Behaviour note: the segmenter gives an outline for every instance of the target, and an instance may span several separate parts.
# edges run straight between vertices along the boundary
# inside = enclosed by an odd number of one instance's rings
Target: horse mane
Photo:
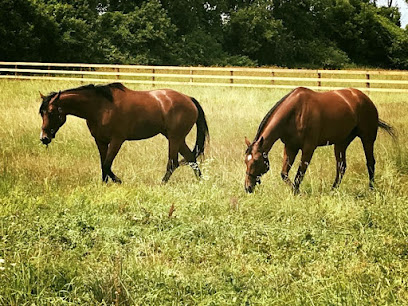
[[[288,96],[292,94],[295,89],[293,90],[287,94],[282,98],[270,109],[261,122],[258,128],[257,134],[256,135],[251,145],[249,146],[248,147],[245,154],[247,154],[251,153],[253,145],[259,138],[262,131],[266,125],[269,119],[278,107],[279,106],[285,101]]]
[[[118,89],[124,91],[125,87],[122,83],[116,82],[104,85],[97,85],[91,84],[65,90],[60,92],[63,93],[75,91],[92,90],[97,94],[107,99],[108,101],[113,102],[112,88],[113,89]],[[44,100],[43,101],[40,107],[40,113],[48,108],[48,105],[51,100],[54,96],[58,94],[57,92],[52,92],[42,99]]]
[[[254,141],[258,140],[259,137],[262,131],[267,123],[269,119],[275,111],[286,99],[294,90],[293,90],[287,94],[276,103],[268,112],[263,119],[260,124],[256,135]]]

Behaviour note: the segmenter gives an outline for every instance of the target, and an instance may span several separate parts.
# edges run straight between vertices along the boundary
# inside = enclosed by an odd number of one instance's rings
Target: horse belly
[[[353,116],[351,114],[345,115],[341,117],[331,117],[323,119],[318,144],[320,146],[330,145],[343,142],[351,135],[353,131],[356,127],[357,122]]]
[[[120,116],[116,117],[117,122],[119,122],[124,135],[126,140],[138,140],[143,139],[150,138],[162,132],[164,124],[161,109],[154,103],[146,105],[142,103],[132,103],[124,106],[122,111],[120,112]]]
[[[161,125],[146,121],[144,123],[143,121],[133,126],[128,136],[127,140],[138,140],[150,138],[158,134],[163,132],[161,126]]]

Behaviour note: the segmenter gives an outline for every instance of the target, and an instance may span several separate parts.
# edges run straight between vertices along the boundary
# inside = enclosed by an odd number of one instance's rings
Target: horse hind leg
[[[202,175],[199,167],[196,161],[196,158],[193,153],[189,148],[185,142],[184,140],[180,147],[180,152],[183,157],[184,157],[185,161],[186,164],[190,165],[194,172],[197,178],[201,178]]]
[[[180,146],[180,142],[175,139],[169,138],[169,145],[168,160],[166,173],[162,179],[162,182],[165,183],[167,182],[173,173],[178,167],[179,166],[178,159],[179,148]]]
[[[336,175],[332,188],[333,189],[337,188],[340,184],[345,173],[347,167],[346,158],[346,151],[351,142],[355,139],[356,135],[356,133],[354,129],[352,132],[343,143],[336,143],[334,146],[334,150],[336,161]]]
[[[375,168],[374,147],[374,141],[372,139],[371,141],[361,138],[366,158],[367,164],[367,168],[369,176],[369,188],[372,189],[374,188],[374,178]]]
[[[366,159],[366,163],[369,177],[369,188],[372,189],[374,188],[375,159],[374,156],[374,145],[377,135],[379,124],[378,112],[373,104],[369,103],[362,110],[364,113],[364,119],[360,123],[357,130],[357,134],[361,140],[363,147]]]
[[[334,148],[336,160],[336,175],[332,188],[333,189],[337,188],[340,184],[345,173],[347,167],[346,158],[346,152],[347,146],[336,144],[335,144]]]

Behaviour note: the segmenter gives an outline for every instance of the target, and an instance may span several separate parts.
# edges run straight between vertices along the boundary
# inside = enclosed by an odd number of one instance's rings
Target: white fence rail
[[[299,86],[304,86],[312,89],[325,90],[348,87],[353,87],[370,92],[408,92],[408,71],[394,71],[374,70],[370,71],[356,70],[318,70],[267,68],[247,68],[193,67],[157,66],[123,65],[83,64],[47,63],[16,62],[0,62],[0,79],[23,79],[58,80],[88,82],[118,82],[138,84],[163,85],[217,86],[238,87],[269,88],[286,88],[290,89]]]

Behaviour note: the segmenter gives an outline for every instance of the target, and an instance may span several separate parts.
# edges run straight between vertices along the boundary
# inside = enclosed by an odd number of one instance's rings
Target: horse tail
[[[194,98],[191,97],[192,102],[194,103],[198,111],[198,117],[196,122],[197,128],[197,134],[196,143],[194,148],[193,153],[196,158],[202,154],[204,153],[205,146],[206,142],[206,140],[209,136],[209,132],[207,122],[205,116],[205,114],[201,106],[198,101]]]
[[[395,141],[397,138],[397,137],[395,129],[390,125],[384,121],[380,119],[378,121],[378,127],[381,127],[379,128],[384,129]]]

